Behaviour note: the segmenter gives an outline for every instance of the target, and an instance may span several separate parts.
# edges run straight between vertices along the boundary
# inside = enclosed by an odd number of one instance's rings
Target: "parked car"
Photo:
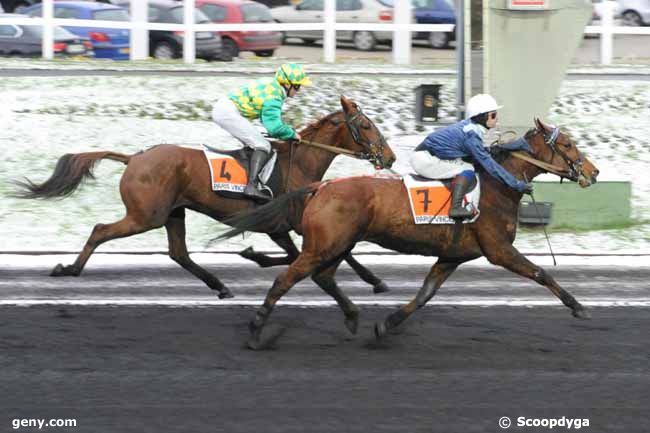
[[[182,57],[184,32],[177,31],[149,30],[149,44],[150,54],[157,59],[169,59]],[[148,21],[160,23],[183,23],[184,11],[183,3],[171,0],[148,0]],[[196,57],[208,60],[232,60],[232,57],[222,51],[222,45],[221,38],[218,33],[207,31],[200,31],[195,33]],[[198,9],[195,9],[195,22],[201,24],[210,23],[208,17]],[[130,7],[130,0],[114,0],[115,3],[126,8]]]
[[[388,23],[393,21],[393,11],[392,0],[336,0],[336,21],[343,23]],[[279,7],[271,9],[271,14],[276,22],[285,23],[299,23],[322,22],[323,18],[324,0],[305,0],[296,5]],[[372,50],[379,44],[392,44],[392,32],[388,31],[373,32],[369,31],[337,31],[336,36],[338,41],[352,41],[357,49],[367,51]],[[288,31],[284,33],[284,38],[295,37],[302,39],[305,44],[312,44],[323,37],[323,31],[304,31]]]
[[[32,56],[42,56],[42,26],[36,25],[0,24],[0,55],[7,55]],[[54,53],[56,57],[71,56],[79,56],[92,57],[94,56],[92,44],[88,38],[84,38],[73,34],[61,27],[55,26],[53,31],[54,37]],[[27,15],[17,14],[9,14],[1,13],[0,18],[27,18]]]
[[[73,27],[63,26],[66,30],[80,36],[87,37],[92,41],[96,58],[107,58],[117,60],[128,60],[130,51],[130,31],[125,29],[115,29],[91,26],[87,27]],[[56,1],[54,5],[54,18],[61,18],[115,21],[129,21],[130,17],[125,9],[109,4],[81,1]],[[42,16],[42,3],[24,9],[24,13],[33,16]]]
[[[196,0],[196,5],[213,23],[273,23],[273,18],[268,7],[255,1],[243,0]],[[273,55],[275,50],[282,44],[282,33],[274,31],[257,31],[237,32],[229,31],[220,33],[223,51],[233,57],[237,57],[241,51],[252,51],[260,57],[269,57]]]
[[[635,26],[650,26],[650,0],[619,0],[619,8],[624,25]]]
[[[4,10],[4,12],[22,12],[22,9],[36,3],[40,2],[42,0],[0,0],[0,11]]]
[[[419,24],[456,24],[456,17],[453,0],[413,0],[413,4],[415,11],[416,22]],[[455,40],[455,31],[450,32],[419,32],[414,35],[413,39],[421,39],[428,40],[431,46],[438,49],[447,48],[450,42]]]

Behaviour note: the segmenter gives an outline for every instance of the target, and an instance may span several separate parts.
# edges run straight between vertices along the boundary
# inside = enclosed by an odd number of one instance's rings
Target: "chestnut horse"
[[[60,159],[52,176],[42,184],[35,184],[27,180],[16,184],[24,189],[16,196],[24,198],[46,198],[65,197],[73,193],[85,178],[92,177],[93,164],[102,159],[111,159],[128,165],[120,181],[120,192],[127,211],[124,218],[112,224],[97,224],[75,262],[67,266],[57,265],[52,272],[52,276],[79,276],[92,253],[100,244],[113,239],[126,237],[165,226],[168,236],[170,257],[184,268],[203,281],[222,298],[232,297],[231,291],[214,276],[191,260],[185,243],[185,208],[200,212],[220,221],[240,211],[256,207],[255,203],[247,198],[227,198],[212,192],[209,167],[202,150],[181,147],[176,145],[158,145],[144,152],[128,155],[107,151],[63,155]],[[294,190],[321,179],[337,154],[347,149],[347,154],[355,153],[357,157],[371,161],[376,167],[389,168],[395,160],[395,156],[378,129],[356,104],[341,95],[342,110],[331,114],[300,131],[304,144],[285,146],[284,152],[279,151],[278,160],[281,172],[281,193]],[[287,233],[275,232],[269,236],[288,253],[286,257],[268,257],[247,248],[242,254],[264,266],[290,264],[300,253]],[[374,286],[376,293],[388,290],[382,282],[350,256],[346,259],[363,279]],[[314,143],[326,143],[326,149],[310,146]]]
[[[469,224],[445,225],[415,225],[403,180],[374,177],[355,177],[323,182],[283,196],[251,212],[229,219],[227,223],[237,227],[221,237],[227,237],[260,227],[271,233],[273,223],[282,232],[287,230],[288,221],[303,237],[303,249],[298,258],[278,276],[250,325],[252,336],[248,346],[254,349],[265,347],[265,337],[260,338],[262,330],[276,303],[296,283],[309,275],[337,301],[345,316],[345,324],[353,334],[357,331],[359,310],[338,288],[333,277],[341,261],[359,241],[369,241],[398,252],[438,257],[415,298],[409,303],[388,316],[386,320],[375,325],[376,338],[383,338],[389,330],[396,327],[434,296],[437,290],[461,263],[484,256],[492,263],[535,281],[551,290],[579,318],[587,318],[588,314],[580,303],[540,267],[532,263],[512,245],[516,234],[518,208],[522,195],[479,169],[481,192],[479,207],[481,212],[476,222]],[[500,159],[503,167],[518,178],[528,182],[542,172],[552,172],[587,187],[596,181],[598,170],[581,153],[566,135],[536,119],[536,129],[529,131],[524,138],[530,149],[530,153],[504,151]],[[286,209],[291,209],[294,215],[299,208],[303,209],[301,217],[294,220],[286,215]]]

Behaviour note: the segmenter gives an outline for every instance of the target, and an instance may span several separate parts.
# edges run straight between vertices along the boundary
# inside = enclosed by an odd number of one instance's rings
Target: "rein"
[[[557,175],[561,177],[567,177],[571,172],[562,168],[534,158],[526,154],[527,153],[516,151],[518,152],[511,152],[511,155],[517,158],[525,161],[542,169],[546,171]]]
[[[311,141],[303,140],[296,140],[292,141],[295,142],[318,148],[329,151],[331,153],[348,155],[358,159],[368,159],[363,152],[355,152],[350,150],[329,145]]]

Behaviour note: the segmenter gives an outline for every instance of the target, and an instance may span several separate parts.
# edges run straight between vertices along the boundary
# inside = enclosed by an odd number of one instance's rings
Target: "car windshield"
[[[184,6],[176,7],[170,9],[170,14],[174,23],[183,23],[183,12]],[[197,9],[195,9],[195,15],[194,13],[195,22],[198,23],[209,22],[208,17],[204,13]]]
[[[53,29],[53,34],[55,39],[72,38],[78,37],[65,29],[61,27],[55,26]],[[37,37],[42,37],[43,32],[42,31],[42,26],[32,25],[26,25],[22,27],[33,35]]]
[[[392,0],[378,0],[382,5],[390,7],[394,7],[394,1]]]
[[[97,20],[116,21],[129,21],[130,19],[129,15],[127,11],[123,9],[105,9],[103,10],[98,10],[93,12],[93,19]]]
[[[254,3],[248,3],[240,6],[243,16],[244,22],[272,22],[273,20],[269,10],[265,5]]]

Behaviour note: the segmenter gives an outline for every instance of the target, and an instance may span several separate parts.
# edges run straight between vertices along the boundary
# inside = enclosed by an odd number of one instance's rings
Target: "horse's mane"
[[[497,163],[502,164],[510,155],[513,150],[507,149],[500,146],[493,146],[488,149],[492,157]],[[531,138],[537,133],[538,133],[538,129],[534,128],[530,128],[524,135],[523,137],[527,142]]]
[[[308,138],[312,136],[322,127],[324,123],[329,122],[334,123],[332,124],[337,124],[337,122],[333,121],[332,118],[342,113],[342,109],[337,111],[333,112],[322,118],[317,120],[313,125],[309,124],[299,132],[303,138]]]

